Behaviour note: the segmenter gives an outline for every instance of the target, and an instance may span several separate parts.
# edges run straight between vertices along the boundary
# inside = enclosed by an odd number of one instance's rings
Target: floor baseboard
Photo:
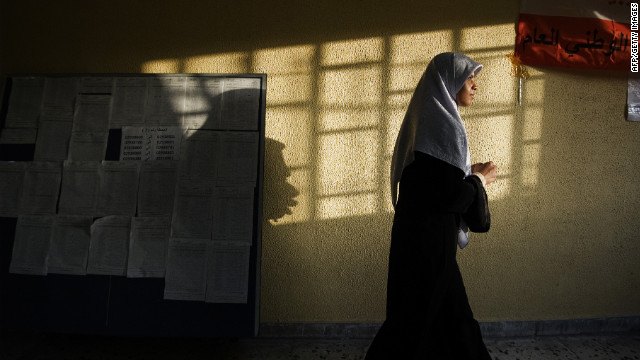
[[[616,317],[614,318],[527,321],[480,322],[480,326],[484,337],[493,338],[556,336],[621,334],[640,333],[640,317]],[[310,322],[306,323],[260,323],[259,337],[318,338],[333,338],[370,339],[374,337],[380,327],[381,323],[321,323]]]

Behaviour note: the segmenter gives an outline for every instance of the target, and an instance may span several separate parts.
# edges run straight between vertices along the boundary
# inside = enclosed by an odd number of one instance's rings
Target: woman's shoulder
[[[419,151],[415,151],[414,156],[416,165],[422,168],[427,168],[431,169],[430,171],[444,172],[449,173],[457,177],[463,178],[465,174],[462,170],[451,164],[432,155]]]

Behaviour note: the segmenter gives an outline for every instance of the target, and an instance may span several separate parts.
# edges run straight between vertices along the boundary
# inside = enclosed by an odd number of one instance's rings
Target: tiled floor
[[[146,359],[161,360],[165,359],[178,360],[230,360],[234,359],[247,360],[258,359],[262,360],[289,359],[293,360],[318,359],[361,359],[370,343],[370,339],[286,339],[282,338],[226,339],[182,339],[85,337],[65,335],[25,335],[3,334],[0,343],[0,360],[55,360],[59,359],[80,360],[133,360]],[[608,335],[604,336],[577,336],[498,339],[487,339],[486,343],[494,360],[586,360],[625,360],[640,359],[640,335]]]

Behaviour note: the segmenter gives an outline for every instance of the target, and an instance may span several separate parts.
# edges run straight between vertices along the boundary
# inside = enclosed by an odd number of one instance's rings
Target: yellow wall
[[[518,81],[509,75],[511,65],[505,56],[513,49],[518,1],[370,1],[230,1],[71,1],[3,1],[0,5],[0,76],[21,73],[268,73],[266,128],[265,205],[261,310],[262,322],[378,322],[384,317],[387,260],[392,212],[389,199],[388,170],[395,135],[415,85],[430,58],[441,51],[461,51],[486,65],[479,79],[480,92],[475,104],[464,111],[474,161],[494,160],[502,171],[498,182],[488,188],[493,214],[493,228],[488,234],[474,236],[471,245],[458,255],[473,308],[479,320],[536,320],[640,315],[640,124],[625,122],[627,74],[531,68],[532,77],[522,83],[522,104],[518,106]]]

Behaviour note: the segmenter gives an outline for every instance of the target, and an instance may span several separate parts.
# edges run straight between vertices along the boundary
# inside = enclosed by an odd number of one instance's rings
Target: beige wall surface
[[[519,1],[303,1],[69,1],[0,1],[0,75],[31,73],[262,73],[268,74],[261,321],[268,322],[378,322],[384,318],[387,260],[393,211],[389,199],[388,170],[395,137],[414,87],[432,56],[443,51],[461,51],[485,65],[478,81],[480,89],[474,105],[463,110],[474,162],[492,160],[499,165],[500,179],[488,187],[494,227],[488,234],[476,235],[458,257],[473,309],[479,320],[540,320],[640,315],[640,124],[625,121],[627,73],[529,68],[532,76],[521,84],[510,75],[511,65],[506,55],[513,50]]]

